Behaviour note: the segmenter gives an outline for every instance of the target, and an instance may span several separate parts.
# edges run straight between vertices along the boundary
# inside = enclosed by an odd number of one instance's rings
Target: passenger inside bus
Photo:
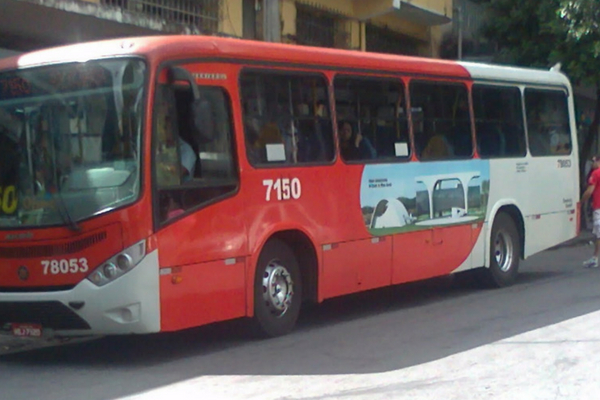
[[[421,158],[426,159],[434,159],[447,158],[453,156],[454,152],[453,153],[452,147],[445,135],[439,134],[432,134],[427,141],[427,144],[421,155]]]
[[[163,88],[163,95],[157,98],[156,114],[157,116],[157,134],[158,138],[157,149],[157,161],[159,169],[159,183],[166,184],[177,184],[181,181],[188,181],[193,178],[197,159],[196,153],[191,145],[179,135],[178,128],[178,119],[174,109],[174,105],[169,99],[170,90]],[[179,176],[176,175],[179,170]]]
[[[283,138],[276,122],[267,122],[263,124],[257,129],[256,125],[260,123],[256,119],[246,124],[246,134],[251,144],[248,148],[248,154],[249,158],[252,163],[262,163],[276,161],[285,161],[285,156],[281,155],[278,156],[271,153],[270,150],[278,145],[283,146]]]
[[[467,98],[459,95],[456,100],[453,112],[452,131],[451,139],[452,143],[452,148],[455,156],[467,157],[472,155],[472,146],[471,123],[469,107]]]
[[[340,151],[344,159],[349,161],[356,160],[360,160],[373,159],[377,158],[377,154],[374,148],[368,138],[362,136],[360,132],[354,133],[350,121],[341,121],[338,126],[338,130],[340,141]]]
[[[180,137],[179,135],[178,140],[181,175],[183,180],[187,181],[192,179],[197,161],[197,157],[191,145]]]
[[[451,158],[454,154],[452,146],[445,133],[448,128],[444,123],[444,119],[439,116],[437,110],[429,102],[425,106],[421,106],[418,101],[416,106],[411,109],[415,138],[415,145],[419,158],[425,160]]]

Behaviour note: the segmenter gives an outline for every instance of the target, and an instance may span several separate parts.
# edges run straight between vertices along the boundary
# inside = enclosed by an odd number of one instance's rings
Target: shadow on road
[[[179,332],[140,336],[109,337],[76,345],[70,345],[8,355],[0,357],[0,365],[9,368],[45,367],[53,370],[56,382],[69,381],[68,389],[59,390],[55,398],[95,398],[85,391],[86,385],[95,383],[101,370],[103,382],[118,379],[119,385],[107,386],[101,397],[110,398],[123,396],[203,375],[295,375],[375,373],[400,369],[439,359],[483,345],[589,313],[600,309],[600,292],[597,284],[599,271],[584,270],[573,265],[573,248],[561,252],[567,261],[559,267],[546,267],[557,253],[531,259],[513,287],[494,290],[478,290],[461,281],[448,277],[403,285],[331,300],[303,310],[296,330],[288,336],[267,340],[252,340],[247,337],[243,319]],[[21,372],[17,380],[35,380],[34,375]],[[86,373],[73,374],[73,368]]]

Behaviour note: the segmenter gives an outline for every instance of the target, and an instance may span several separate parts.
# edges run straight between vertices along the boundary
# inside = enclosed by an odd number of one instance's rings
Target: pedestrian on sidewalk
[[[588,179],[588,185],[586,190],[582,196],[580,204],[582,208],[591,197],[592,201],[593,217],[593,228],[592,232],[596,238],[595,243],[593,256],[588,260],[583,263],[584,267],[589,268],[598,268],[598,258],[600,254],[600,155],[597,155],[592,158],[592,171]]]

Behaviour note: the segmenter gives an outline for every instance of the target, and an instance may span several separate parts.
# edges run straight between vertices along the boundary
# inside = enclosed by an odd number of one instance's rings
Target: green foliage
[[[499,52],[496,62],[535,67],[548,67],[550,53],[552,52],[556,37],[556,27],[548,24],[551,20],[557,22],[556,13],[560,0],[488,0],[482,2],[486,4],[487,21],[483,29],[483,34],[497,45]]]
[[[565,38],[551,54],[551,58],[565,60],[565,70],[574,82],[581,83],[596,84],[600,82],[600,0],[581,0],[573,1],[561,0],[557,12],[558,26],[556,30],[566,32]]]
[[[596,85],[596,106],[594,118],[584,139],[580,146],[580,170],[583,171],[583,162],[589,158],[593,140],[597,138],[600,124],[600,49],[600,0],[472,0],[486,6],[487,20],[482,33],[498,46],[497,62],[536,67],[548,67],[558,62],[562,64],[562,69],[574,84]]]
[[[574,83],[595,83],[600,81],[600,0],[479,0],[475,2],[485,5],[488,19],[481,33],[497,45],[498,51],[496,62],[535,67],[547,67],[561,61],[563,69]]]

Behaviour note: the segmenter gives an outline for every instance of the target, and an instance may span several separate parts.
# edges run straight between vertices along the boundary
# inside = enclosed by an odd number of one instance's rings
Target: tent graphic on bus
[[[466,160],[468,161],[420,162],[403,164],[371,165],[365,166],[361,182],[360,202],[364,221],[370,232],[375,235],[382,235],[427,229],[434,226],[442,226],[477,222],[485,218],[489,194],[489,162],[484,160]]]

